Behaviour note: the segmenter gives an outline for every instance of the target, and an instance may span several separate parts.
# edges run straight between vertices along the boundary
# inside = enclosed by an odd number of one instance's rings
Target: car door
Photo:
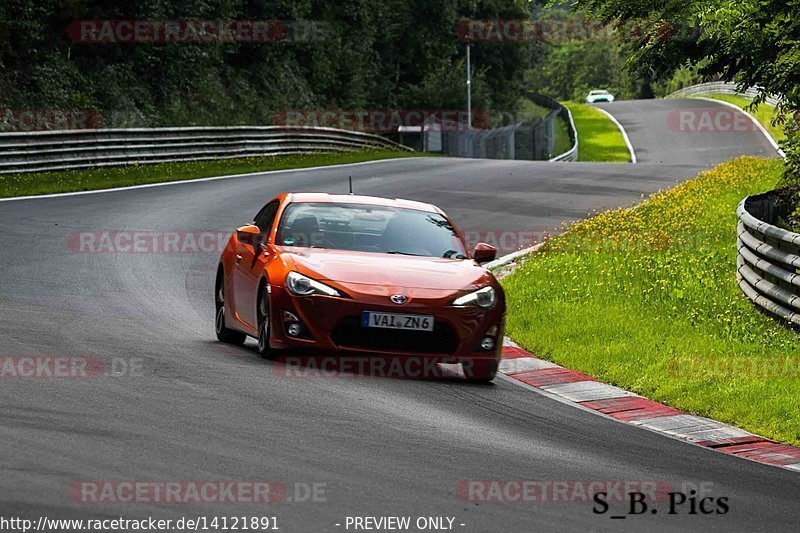
[[[254,223],[260,230],[258,237],[251,243],[237,242],[237,252],[233,280],[236,311],[239,318],[252,328],[257,329],[257,319],[256,308],[258,283],[262,275],[267,258],[265,254],[267,243],[280,203],[276,200],[266,205],[256,216]]]

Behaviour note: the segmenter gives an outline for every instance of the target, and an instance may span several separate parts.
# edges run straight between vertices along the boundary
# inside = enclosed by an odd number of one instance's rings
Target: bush
[[[787,138],[782,144],[782,148],[786,155],[786,166],[783,181],[784,186],[800,192],[800,113],[796,113],[794,117],[788,120],[785,125],[785,130]]]

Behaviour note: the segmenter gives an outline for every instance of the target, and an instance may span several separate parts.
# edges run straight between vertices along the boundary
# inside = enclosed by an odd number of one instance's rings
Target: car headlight
[[[286,285],[290,292],[298,296],[308,296],[316,294],[338,297],[342,295],[335,289],[297,272],[291,271],[286,278]]]
[[[486,309],[491,309],[496,305],[497,299],[496,291],[491,287],[486,287],[460,297],[453,301],[453,306],[477,306]]]

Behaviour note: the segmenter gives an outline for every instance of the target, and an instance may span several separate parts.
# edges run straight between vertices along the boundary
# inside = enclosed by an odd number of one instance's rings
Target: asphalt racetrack
[[[93,379],[0,379],[0,508],[4,515],[59,518],[275,516],[282,532],[344,531],[347,516],[454,517],[454,530],[468,532],[519,531],[797,531],[800,475],[680,442],[578,409],[499,378],[488,387],[447,381],[347,377],[313,379],[286,376],[279,363],[260,360],[251,339],[243,349],[216,343],[213,327],[213,285],[219,250],[183,253],[85,253],[75,243],[80,232],[147,231],[185,232],[228,231],[248,221],[270,197],[284,191],[346,192],[350,175],[359,194],[407,198],[435,203],[447,211],[464,230],[477,234],[552,230],[591,211],[624,206],[736,154],[776,155],[759,132],[697,134],[670,129],[670,112],[715,106],[707,101],[668,100],[605,105],[627,128],[641,162],[636,165],[473,160],[428,158],[176,184],[92,194],[0,202],[0,356],[90,356],[136,364],[137,372]],[[593,502],[480,503],[457,491],[468,480],[522,480],[578,482],[596,480],[650,481],[730,499],[728,514],[668,515],[663,501],[657,511],[616,521],[609,515],[626,513],[627,505],[616,505],[605,515],[593,514]],[[288,489],[286,500],[275,504],[87,503],[70,488],[85,480],[105,481],[208,480],[276,480]],[[309,485],[321,490],[315,499],[302,495]]]

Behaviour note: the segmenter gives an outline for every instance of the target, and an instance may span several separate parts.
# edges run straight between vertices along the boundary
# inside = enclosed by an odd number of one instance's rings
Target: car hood
[[[387,288],[411,288],[453,291],[484,287],[493,280],[493,276],[485,269],[477,265],[471,260],[455,260],[439,258],[331,250],[284,247],[284,255],[289,267],[303,274],[319,280],[350,284],[383,286]]]

